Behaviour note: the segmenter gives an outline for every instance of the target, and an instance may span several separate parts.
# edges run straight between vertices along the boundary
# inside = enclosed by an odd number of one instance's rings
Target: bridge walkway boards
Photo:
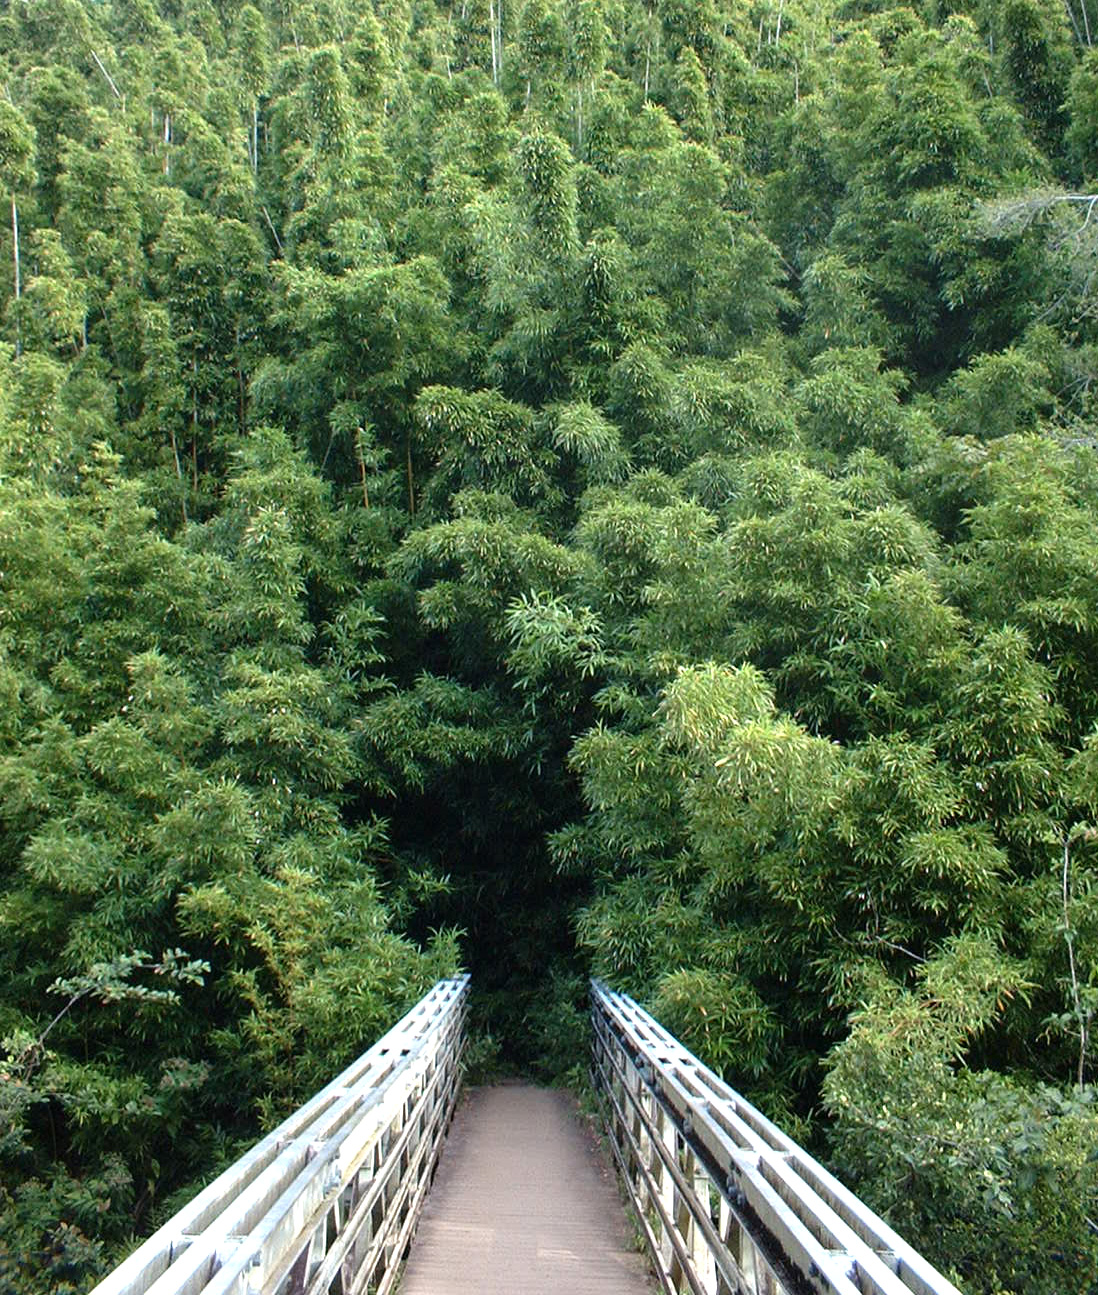
[[[658,1289],[643,1255],[634,1248],[612,1170],[567,1094],[517,1083],[470,1090],[459,1105],[399,1288],[402,1295],[651,1295]]]

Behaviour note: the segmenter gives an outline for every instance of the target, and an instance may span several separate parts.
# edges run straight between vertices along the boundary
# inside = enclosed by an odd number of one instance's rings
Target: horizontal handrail
[[[956,1288],[836,1178],[683,1046],[631,998],[592,981],[593,1056],[592,1078],[601,1102],[613,1150],[665,1291],[674,1295],[878,1295],[960,1295]]]
[[[334,1289],[345,1295],[359,1295],[368,1288],[382,1295],[392,1289],[455,1106],[459,1083],[469,976],[441,981],[374,1045],[202,1191],[94,1289],[92,1295],[327,1295]]]

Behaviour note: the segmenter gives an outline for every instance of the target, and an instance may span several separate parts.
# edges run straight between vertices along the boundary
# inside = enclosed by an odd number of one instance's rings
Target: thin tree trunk
[[[268,225],[275,240],[280,255],[282,255],[284,249],[276,229],[267,209],[264,205],[261,209]]]
[[[258,166],[258,102],[253,100],[253,147],[252,156],[253,174],[257,172]]]
[[[1064,0],[1065,8],[1073,29],[1076,39],[1080,44],[1084,43],[1084,39],[1077,20],[1070,0]],[[1083,7],[1085,15],[1085,2]]]
[[[169,425],[171,443],[177,476],[181,489],[181,507],[183,522],[186,526],[189,521],[186,497],[186,484],[181,462],[174,425]]]
[[[16,199],[13,191],[11,198],[12,227],[13,237],[14,285],[14,294],[17,302],[21,299],[21,272],[18,215]],[[16,355],[21,355],[21,325],[17,315],[16,328]]]
[[[370,504],[368,492],[366,468],[363,454],[361,448],[361,444],[359,444],[359,452],[357,456],[360,470],[360,476],[364,507],[369,510]]]
[[[192,396],[192,460],[193,486],[197,496],[198,486],[198,468],[197,455],[198,421],[197,380],[198,367],[197,354],[192,359],[192,373],[193,377]]]
[[[411,517],[415,516],[414,482],[411,446],[411,437],[409,434],[406,439],[406,462],[409,510]]]
[[[238,360],[236,370],[238,397],[238,423],[241,436],[246,432],[246,398],[245,383],[242,368]],[[237,348],[239,349],[240,340],[238,327],[237,332]]]
[[[21,299],[21,270],[19,232],[17,203],[14,192],[11,199],[13,242],[14,278],[14,291],[16,300]]]
[[[115,83],[96,52],[92,49],[91,55],[97,66],[105,78],[109,85],[111,90],[117,99],[123,99]]]
[[[1083,1087],[1086,1055],[1089,1043],[1090,1013],[1083,1007],[1074,952],[1073,928],[1071,923],[1070,902],[1071,898],[1070,883],[1070,836],[1063,842],[1062,899],[1065,937],[1067,946],[1073,1005],[1078,1023],[1080,1039],[1076,1081],[1078,1087]]]

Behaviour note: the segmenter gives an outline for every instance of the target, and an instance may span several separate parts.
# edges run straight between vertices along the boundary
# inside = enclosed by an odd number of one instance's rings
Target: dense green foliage
[[[341,0],[27,0],[0,10],[0,212],[0,800],[0,1291],[82,1292],[192,1189],[459,964],[477,973],[481,1055],[561,1079],[582,1055],[585,976],[606,975],[823,1155],[969,1292],[1098,1292],[1098,1135],[1093,1042],[1098,995],[1098,345],[1093,292],[1098,264],[1098,4],[1084,0],[461,0],[378,0],[364,9]]]

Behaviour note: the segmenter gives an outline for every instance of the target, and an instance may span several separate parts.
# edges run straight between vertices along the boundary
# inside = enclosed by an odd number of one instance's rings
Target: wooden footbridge
[[[617,1175],[565,1094],[518,1085],[479,1089],[458,1103],[469,977],[442,981],[393,1029],[142,1244],[92,1295],[381,1295],[399,1289],[401,1295],[634,1295],[662,1290],[671,1295],[956,1295],[958,1291],[847,1189],[625,996],[592,984],[592,1077]]]

